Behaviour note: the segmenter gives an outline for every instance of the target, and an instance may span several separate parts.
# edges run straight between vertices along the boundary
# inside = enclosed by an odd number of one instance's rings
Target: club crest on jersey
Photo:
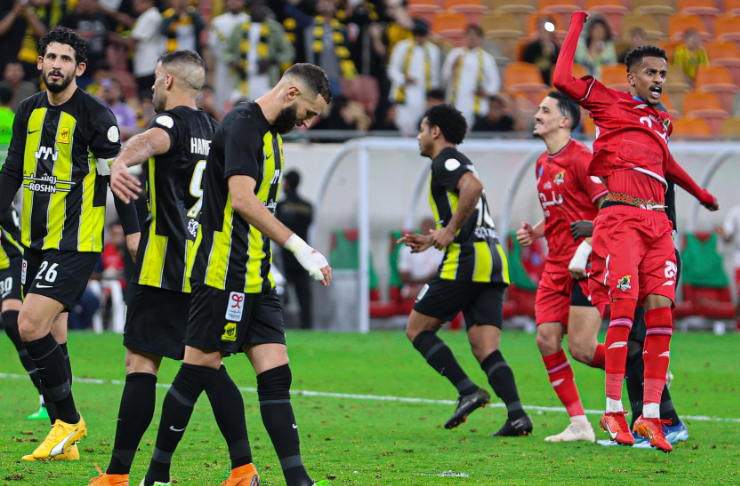
[[[626,291],[631,289],[631,275],[626,275],[623,277],[618,281],[617,288],[623,291]]]
[[[58,143],[69,144],[70,142],[70,136],[71,132],[70,128],[62,128],[59,133],[59,136],[57,140]]]
[[[198,221],[194,219],[190,219],[188,223],[188,231],[194,238],[197,237],[198,230],[199,226],[199,222]]]
[[[665,130],[667,131],[669,126],[670,126],[671,122],[671,120],[667,118],[663,120],[663,125]]]
[[[561,171],[555,175],[555,177],[553,181],[556,184],[561,184],[565,182],[564,180],[565,170],[563,170]]]
[[[233,322],[228,322],[224,327],[224,331],[221,337],[221,341],[226,341],[235,342],[237,337],[237,324]]]

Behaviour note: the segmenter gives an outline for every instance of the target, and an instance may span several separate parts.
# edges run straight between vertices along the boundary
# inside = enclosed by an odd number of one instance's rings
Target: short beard
[[[61,84],[55,84],[51,82],[48,78],[49,74],[43,76],[46,87],[49,92],[56,94],[63,92],[71,83],[75,76],[66,77],[62,78]]]
[[[281,135],[284,135],[290,133],[296,125],[297,121],[297,105],[295,104],[281,110],[273,124],[273,129]]]

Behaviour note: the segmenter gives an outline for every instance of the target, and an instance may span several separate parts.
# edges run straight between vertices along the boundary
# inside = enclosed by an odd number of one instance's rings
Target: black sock
[[[483,360],[481,367],[488,377],[489,382],[495,393],[506,405],[509,419],[513,421],[518,419],[526,415],[523,409],[519,396],[518,391],[513,372],[500,351],[496,350]]]
[[[172,456],[186,429],[194,407],[200,395],[209,385],[216,374],[216,370],[206,367],[187,364],[183,363],[172,385],[168,391],[163,404],[163,409],[154,451],[144,483],[146,485],[151,485],[156,481],[166,483],[170,480],[169,473]]]
[[[287,486],[310,486],[314,483],[309,476],[303,464],[300,453],[300,441],[294,414],[290,400],[290,388],[292,377],[290,368],[287,364],[282,366],[265,371],[257,376],[258,392],[261,414],[264,425],[270,437],[280,462],[286,481]]]
[[[67,342],[66,342],[59,345],[64,355],[67,371],[70,383],[70,387],[72,385],[73,381],[73,379],[70,358],[69,353],[67,345]]]
[[[644,389],[643,385],[644,379],[644,362],[642,358],[642,345],[635,352],[628,354],[626,362],[625,374],[626,386],[627,391],[630,402],[632,414],[631,419],[632,426],[635,420],[642,414],[643,404],[643,397]]]
[[[110,474],[129,474],[133,460],[141,439],[151,423],[154,414],[156,402],[156,390],[157,376],[149,373],[132,373],[127,375],[119,409],[115,440],[111,460],[106,472]]]
[[[668,389],[666,385],[663,390],[661,398],[660,411],[660,418],[664,420],[669,420],[671,421],[669,425],[674,426],[678,425],[680,421],[679,417],[672,402],[672,398]]]
[[[58,417],[56,407],[48,393],[44,390],[42,385],[42,395],[44,399],[44,405],[47,411],[51,425],[53,425]]]
[[[38,340],[26,342],[25,345],[37,369],[43,388],[51,403],[55,403],[58,419],[70,424],[75,424],[80,420],[77,412],[71,390],[71,386],[63,353],[53,336],[50,333]]]
[[[41,389],[41,384],[39,376],[35,366],[20,336],[17,320],[19,311],[6,311],[2,313],[2,319],[5,326],[5,330],[7,335],[14,345],[17,351],[22,364],[40,395],[42,394]]]
[[[413,346],[422,354],[430,366],[452,383],[461,395],[467,395],[476,392],[479,388],[467,375],[460,366],[448,346],[432,331],[423,331],[417,335],[413,342]]]
[[[247,431],[243,399],[241,393],[227,372],[223,364],[216,374],[213,380],[206,390],[217,423],[222,434],[228,445],[232,469],[252,462],[252,454]]]

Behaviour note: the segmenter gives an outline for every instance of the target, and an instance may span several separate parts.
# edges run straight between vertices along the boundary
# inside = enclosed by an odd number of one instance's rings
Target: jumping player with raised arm
[[[586,416],[575,381],[573,371],[562,345],[563,337],[567,329],[569,352],[574,359],[595,368],[604,369],[605,347],[596,341],[601,323],[600,311],[590,302],[586,271],[591,249],[590,238],[573,239],[570,230],[571,223],[583,219],[594,219],[608,191],[599,179],[589,177],[586,172],[592,155],[587,146],[571,137],[572,130],[580,123],[580,108],[574,101],[558,91],[552,91],[543,99],[535,116],[534,135],[544,141],[547,151],[540,156],[535,167],[539,197],[545,217],[533,227],[525,222],[517,231],[517,239],[523,247],[531,245],[534,239],[545,236],[549,250],[542,278],[538,286],[535,305],[537,329],[536,343],[541,353],[553,389],[569,414],[571,423],[563,432],[545,438],[550,442],[596,441],[594,431]]]
[[[103,102],[78,87],[75,79],[85,72],[87,57],[86,42],[72,30],[60,27],[46,34],[39,42],[37,66],[48,89],[21,101],[16,115],[7,159],[0,172],[0,216],[4,215],[19,188],[23,187],[23,209],[21,217],[21,243],[25,248],[26,278],[24,284],[24,299],[18,318],[20,336],[37,369],[44,391],[53,426],[45,440],[23,460],[44,460],[66,455],[87,432],[86,424],[77,410],[71,389],[72,376],[66,349],[66,311],[74,307],[82,295],[103,249],[103,235],[108,188],[109,164],[120,150],[120,134],[115,116]],[[135,258],[140,235],[134,206],[115,198],[117,210],[126,234],[127,247]]]
[[[500,397],[507,407],[507,421],[493,436],[516,436],[529,435],[533,427],[531,420],[522,407],[513,373],[499,349],[503,316],[503,294],[509,282],[508,264],[489,212],[483,185],[472,162],[456,148],[465,138],[467,126],[463,113],[446,103],[428,109],[420,125],[419,142],[421,155],[432,159],[429,186],[429,198],[437,228],[427,235],[414,234],[405,236],[399,240],[412,248],[412,252],[421,252],[432,246],[445,252],[438,271],[420,292],[406,327],[407,336],[431,367],[449,380],[460,394],[455,412],[445,425],[447,429],[457,427],[475,410],[486,405],[490,399],[488,392],[474,383],[461,368],[451,351],[437,333],[443,324],[463,312],[471,348],[495,393]]]
[[[670,176],[683,187],[687,177],[668,152],[667,141],[672,131],[670,116],[656,109],[666,80],[667,64],[665,52],[654,46],[644,46],[630,51],[625,60],[630,93],[607,88],[590,75],[578,80],[571,74],[579,35],[588,16],[587,12],[579,11],[572,14],[571,25],[554,72],[554,86],[590,112],[599,134],[594,143],[594,155],[589,167],[589,175],[601,178],[610,192],[594,223],[592,270],[589,286],[594,304],[611,304],[611,318],[606,339],[606,412],[600,422],[612,439],[623,445],[632,445],[634,440],[626,420],[621,398],[627,352],[627,343],[637,304],[645,307],[646,335],[644,349],[645,374],[643,415],[635,421],[634,430],[663,452],[670,452],[673,448],[664,435],[659,408],[669,363],[672,322],[671,307],[675,298],[675,282],[677,266],[671,232],[672,226],[665,212],[666,176]],[[704,189],[697,196],[703,204],[713,210],[718,209],[715,198]]]

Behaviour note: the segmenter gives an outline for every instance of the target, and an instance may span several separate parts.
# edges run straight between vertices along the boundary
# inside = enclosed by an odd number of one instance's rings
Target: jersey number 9
[[[189,188],[190,194],[197,199],[196,203],[191,207],[187,214],[188,217],[193,218],[197,218],[202,208],[203,191],[202,184],[203,176],[206,165],[206,160],[199,160],[194,169]]]

